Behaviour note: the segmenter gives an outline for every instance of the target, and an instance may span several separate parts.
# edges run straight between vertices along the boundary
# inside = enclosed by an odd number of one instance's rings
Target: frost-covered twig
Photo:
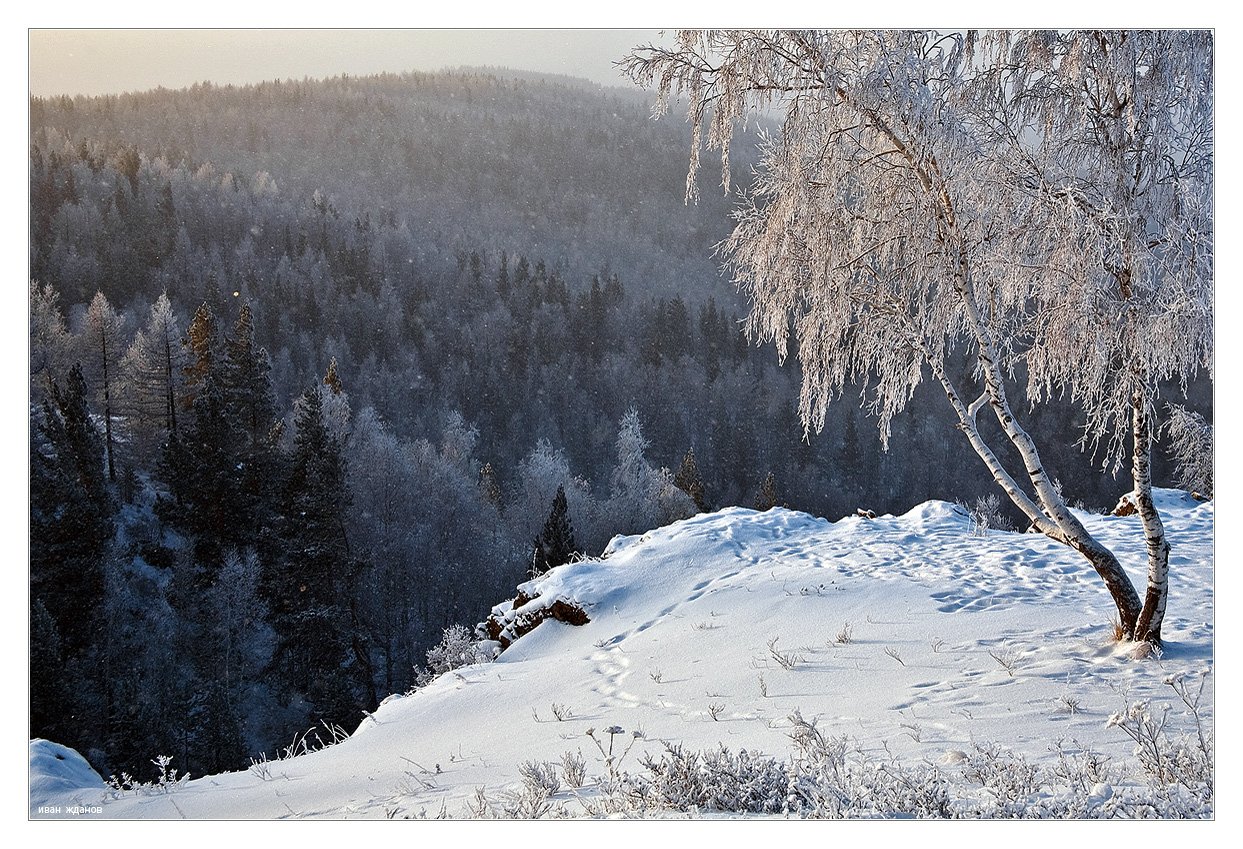
[[[793,652],[784,652],[780,651],[775,647],[780,637],[774,637],[768,643],[769,654],[778,664],[782,668],[788,670],[793,670],[804,661],[803,656]]]

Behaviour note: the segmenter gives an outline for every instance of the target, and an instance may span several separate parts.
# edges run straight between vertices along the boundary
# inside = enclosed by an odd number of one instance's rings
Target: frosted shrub
[[[641,735],[616,726],[587,732],[603,756],[606,774],[597,781],[598,793],[589,799],[574,794],[585,815],[593,817],[658,815],[668,811],[773,815],[823,819],[887,818],[1174,819],[1213,818],[1213,740],[1200,713],[1205,679],[1176,674],[1166,679],[1192,723],[1188,732],[1176,738],[1169,734],[1170,707],[1155,708],[1147,702],[1130,703],[1107,722],[1135,743],[1135,768],[1129,776],[1126,766],[1075,741],[1055,743],[1053,762],[1041,768],[1020,754],[996,743],[979,743],[961,760],[961,773],[955,776],[928,762],[905,764],[865,752],[845,736],[829,736],[796,710],[789,718],[792,751],[788,761],[722,747],[708,751],[692,751],[668,742],[659,757],[643,756],[639,774],[621,769],[627,754]],[[496,807],[479,791],[471,815],[526,818],[570,815],[566,808],[550,801],[561,786],[553,763],[528,762],[521,767],[522,785]],[[583,758],[567,753],[561,760],[566,781],[577,788],[586,782]]]
[[[1169,417],[1165,426],[1165,432],[1170,441],[1170,453],[1174,456],[1180,486],[1188,490],[1211,498],[1214,485],[1214,454],[1213,427],[1199,414],[1178,405],[1169,405]]]
[[[971,533],[975,536],[985,536],[990,529],[1009,531],[1013,530],[1013,526],[1001,511],[1001,504],[997,495],[991,494],[977,499],[974,506],[969,511],[971,522]]]
[[[689,752],[675,744],[666,744],[666,750],[659,758],[645,757],[641,763],[647,772],[638,776],[627,776],[621,789],[636,807],[693,811],[702,810],[726,812],[779,813],[784,811],[788,788],[788,778],[784,764],[774,759],[742,751],[735,754],[723,746],[716,750],[705,752]]]
[[[586,779],[586,765],[581,753],[566,751],[562,756],[561,762],[563,774],[568,785],[572,788],[582,787]]]
[[[167,794],[189,781],[189,774],[178,776],[178,769],[171,768],[172,756],[160,755],[150,762],[157,767],[158,775],[154,782],[140,782],[124,771],[119,778],[113,774],[107,781],[110,795],[115,799],[127,794],[140,795],[156,795]]]
[[[473,799],[466,804],[469,817],[480,819],[526,819],[563,818],[569,815],[563,804],[554,804],[551,797],[560,790],[561,784],[556,771],[556,765],[550,762],[528,761],[518,767],[523,782],[515,789],[505,792],[495,804],[487,797],[484,788],[477,788]]]
[[[793,728],[790,737],[795,749],[795,755],[789,767],[790,780],[787,811],[806,817],[831,819],[909,816],[921,818],[942,818],[951,816],[949,782],[936,767],[924,764],[911,768],[892,763],[872,760],[842,737],[826,737],[816,726],[815,721],[807,721],[796,711],[790,718]]]
[[[427,652],[427,669],[418,671],[417,686],[423,686],[444,673],[466,666],[489,662],[493,659],[492,654],[472,638],[471,632],[463,625],[455,624],[443,630],[441,642]]]
[[[507,819],[541,819],[547,817],[554,812],[554,806],[545,788],[540,786],[524,782],[520,790],[506,794],[500,802],[501,816]]]
[[[542,789],[546,796],[555,795],[561,788],[561,783],[557,774],[556,765],[550,762],[528,761],[519,766],[519,772],[525,784],[533,790]]]
[[[1073,740],[1069,749],[1064,742],[1059,742],[1054,748],[1057,758],[1056,762],[1051,768],[1051,775],[1074,793],[1086,796],[1091,794],[1094,788],[1117,783],[1120,772],[1113,766],[1110,757],[1085,747]]]
[[[977,743],[963,764],[963,776],[969,781],[980,785],[991,797],[996,810],[987,815],[996,816],[1020,816],[1041,788],[1038,768],[1026,760],[1023,755],[994,743]]]
[[[1211,806],[1214,787],[1213,738],[1204,728],[1199,707],[1205,681],[1202,677],[1198,687],[1193,693],[1184,675],[1168,677],[1165,683],[1173,689],[1185,706],[1195,725],[1196,734],[1171,738],[1166,731],[1170,712],[1169,706],[1155,707],[1144,701],[1127,704],[1125,709],[1110,716],[1106,727],[1116,728],[1136,743],[1133,753],[1148,784],[1161,798],[1181,797]]]

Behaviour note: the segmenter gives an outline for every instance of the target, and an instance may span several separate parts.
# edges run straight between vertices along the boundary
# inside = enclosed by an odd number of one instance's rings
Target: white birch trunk
[[[1161,629],[1168,599],[1168,573],[1170,546],[1166,537],[1162,521],[1153,501],[1151,477],[1152,411],[1145,394],[1137,391],[1132,400],[1133,438],[1132,472],[1136,504],[1144,531],[1148,562],[1147,586],[1143,606],[1136,625],[1135,639],[1159,645],[1161,641]]]

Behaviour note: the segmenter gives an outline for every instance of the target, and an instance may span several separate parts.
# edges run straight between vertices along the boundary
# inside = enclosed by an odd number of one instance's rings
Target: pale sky
[[[29,89],[34,96],[117,93],[162,87],[176,89],[203,82],[243,84],[275,79],[368,74],[411,70],[430,71],[463,65],[490,65],[579,76],[604,85],[630,86],[611,65],[634,46],[660,39],[660,31],[611,29],[507,30],[458,29],[418,30],[309,29],[303,30],[251,29],[247,30],[31,29],[29,39]]]

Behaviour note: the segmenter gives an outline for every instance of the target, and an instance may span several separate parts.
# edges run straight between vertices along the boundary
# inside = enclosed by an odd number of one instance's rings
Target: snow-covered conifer
[[[693,447],[688,449],[674,478],[674,485],[687,494],[693,501],[697,510],[701,512],[706,511],[705,492],[704,484],[696,463]]]
[[[80,342],[84,362],[91,363],[91,373],[98,388],[98,395],[101,401],[105,428],[105,445],[109,480],[116,481],[115,440],[113,430],[113,419],[115,412],[113,399],[117,374],[117,368],[124,349],[123,334],[124,317],[115,311],[102,292],[97,292],[88,308],[86,322]]]
[[[549,515],[540,533],[535,539],[532,572],[537,575],[568,562],[573,555],[579,552],[569,514],[566,496],[563,486],[558,486]]]
[[[774,473],[770,471],[765,477],[754,499],[754,508],[758,511],[767,511],[779,503],[777,492],[776,479]]]
[[[120,364],[122,401],[129,431],[137,449],[144,452],[153,451],[167,434],[175,431],[177,424],[177,401],[183,376],[184,358],[181,330],[166,293],[162,293],[152,306],[146,325],[136,333]]]

